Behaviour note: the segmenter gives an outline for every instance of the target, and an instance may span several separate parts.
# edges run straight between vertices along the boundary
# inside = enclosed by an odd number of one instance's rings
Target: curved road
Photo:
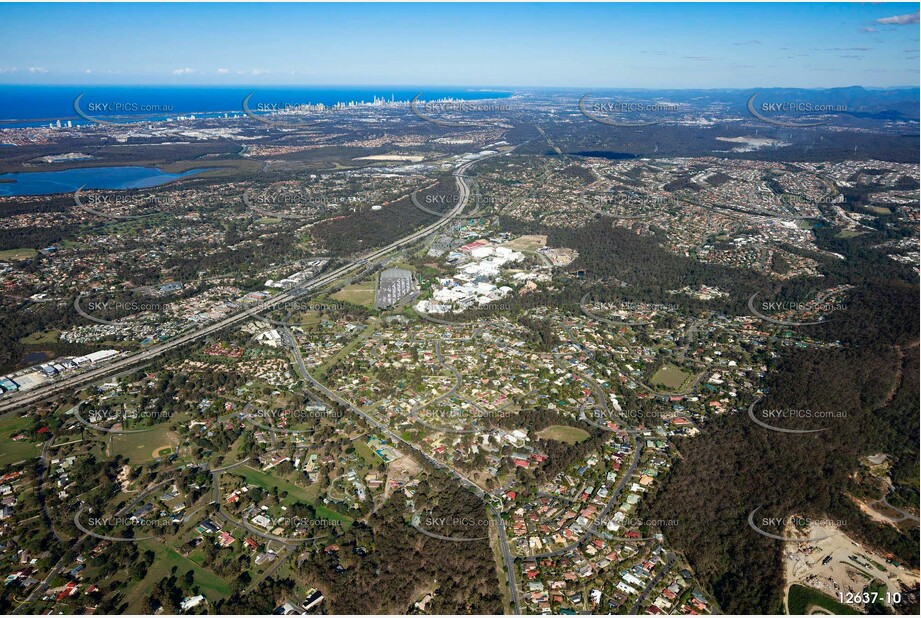
[[[37,388],[0,399],[0,414],[4,414],[38,402],[59,393],[69,391],[101,379],[111,374],[157,357],[168,351],[222,330],[239,322],[254,318],[258,314],[308,293],[322,288],[354,270],[395,250],[414,243],[448,224],[463,211],[470,197],[470,192],[464,175],[473,164],[498,155],[491,155],[461,164],[454,173],[460,197],[457,205],[444,215],[442,219],[384,247],[373,251],[336,269],[255,305],[243,311],[139,352],[127,355],[98,367]]]

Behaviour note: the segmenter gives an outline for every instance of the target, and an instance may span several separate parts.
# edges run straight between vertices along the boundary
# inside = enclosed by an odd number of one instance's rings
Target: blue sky
[[[918,3],[726,4],[176,4],[5,4],[0,4],[0,83],[88,84],[418,85],[697,88],[795,86],[803,87],[919,85]]]

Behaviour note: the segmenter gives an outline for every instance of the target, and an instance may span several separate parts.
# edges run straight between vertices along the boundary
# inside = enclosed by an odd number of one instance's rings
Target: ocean
[[[422,100],[449,98],[468,100],[502,98],[512,95],[511,91],[461,87],[367,86],[315,86],[305,87],[271,86],[160,86],[0,85],[0,127],[38,126],[59,120],[76,124],[87,123],[75,112],[74,101],[83,93],[78,106],[87,114],[101,119],[127,117],[153,120],[181,115],[213,116],[241,114],[243,98],[253,93],[248,105],[250,109],[271,105],[323,104],[327,106],[351,102],[371,102],[375,97],[407,101],[423,92]]]

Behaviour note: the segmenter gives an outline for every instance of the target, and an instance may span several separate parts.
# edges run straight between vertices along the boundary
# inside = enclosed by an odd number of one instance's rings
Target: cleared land
[[[680,389],[691,376],[690,374],[671,364],[666,364],[654,373],[650,380],[653,385],[663,386],[667,388],[675,390]]]
[[[524,251],[535,251],[547,245],[547,235],[525,235],[505,243],[503,246],[513,250]]]
[[[367,444],[364,438],[360,438],[353,441],[356,452],[369,466],[373,466],[377,464],[379,460]]]
[[[4,440],[0,447],[0,465],[6,466],[12,464],[38,456],[40,452],[40,446],[36,443],[28,442],[24,441],[20,442],[15,442]]]
[[[40,443],[32,442],[27,439],[15,442],[10,439],[32,426],[32,418],[14,416],[0,420],[0,465],[7,465],[38,456],[40,452]]]
[[[575,444],[591,437],[589,433],[579,428],[561,425],[551,425],[536,433],[538,436],[544,439],[554,440],[570,444]]]
[[[283,505],[289,506],[297,502],[308,503],[314,506],[317,516],[324,519],[341,521],[346,526],[352,523],[352,519],[317,503],[317,493],[316,489],[299,486],[280,478],[244,465],[227,473],[243,477],[249,483],[257,486],[264,490],[271,492],[273,487],[277,487],[280,492],[287,492],[286,498],[281,501]]]
[[[366,307],[370,309],[374,308],[376,286],[376,282],[372,280],[360,282],[346,287],[331,296],[333,299],[357,305]]]
[[[58,341],[60,334],[60,330],[50,330],[45,332],[36,332],[20,339],[20,343],[27,345],[40,345],[44,344],[55,343]]]
[[[177,435],[170,431],[168,425],[161,425],[140,433],[126,434],[113,434],[110,443],[110,451],[112,456],[121,455],[129,460],[132,465],[152,461],[158,457],[160,452],[166,449],[172,450],[178,443]]]
[[[30,258],[36,255],[37,251],[32,248],[19,248],[17,249],[0,250],[0,261],[5,260],[20,260]]]
[[[153,587],[164,577],[169,577],[173,566],[177,567],[177,577],[181,578],[188,570],[192,570],[194,574],[194,584],[199,587],[200,592],[212,603],[231,594],[230,585],[225,581],[210,571],[203,568],[190,559],[184,557],[174,550],[154,540],[146,540],[138,542],[140,552],[151,550],[156,554],[155,560],[143,581],[129,587],[124,601],[129,604],[128,613],[143,614],[146,610],[146,599]]]

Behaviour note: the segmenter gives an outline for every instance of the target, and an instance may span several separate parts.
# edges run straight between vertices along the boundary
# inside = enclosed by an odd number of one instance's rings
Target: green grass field
[[[60,334],[60,330],[50,330],[43,332],[36,332],[20,339],[20,343],[27,345],[40,345],[44,344],[55,343],[58,341]]]
[[[373,279],[369,281],[363,281],[346,287],[331,296],[333,299],[373,309],[374,307],[376,283]]]
[[[574,444],[584,441],[590,437],[589,433],[579,428],[562,425],[551,425],[536,433],[538,436],[544,439],[554,440],[570,444]]]
[[[20,260],[30,258],[36,255],[37,251],[32,248],[19,248],[17,249],[0,250],[0,261],[15,260]]]
[[[281,502],[284,506],[289,506],[296,502],[308,503],[313,505],[318,517],[325,519],[341,521],[345,527],[351,524],[352,519],[320,504],[316,503],[317,497],[317,490],[313,488],[307,488],[296,485],[278,477],[244,465],[227,472],[242,477],[247,483],[255,485],[269,492],[273,487],[277,487],[279,492],[286,491],[288,496]]]
[[[38,456],[40,452],[41,443],[31,442],[27,440],[16,442],[12,441],[11,438],[32,426],[32,418],[12,415],[0,420],[0,465],[7,465]]]
[[[230,586],[226,581],[170,548],[163,545],[152,539],[138,542],[139,550],[143,552],[149,550],[153,551],[156,555],[154,562],[143,581],[129,587],[125,599],[129,606],[128,613],[135,614],[142,614],[146,612],[145,601],[151,589],[162,579],[169,576],[173,566],[177,566],[177,576],[181,579],[188,569],[193,571],[195,577],[194,582],[199,586],[200,592],[212,603],[230,594]]]
[[[289,321],[294,324],[306,326],[313,326],[319,324],[323,319],[323,314],[319,311],[310,310],[294,314]]]
[[[861,613],[846,605],[840,603],[831,597],[816,590],[795,584],[790,587],[788,598],[788,613],[791,615],[800,615],[809,614],[814,607],[819,607],[837,615],[857,615]]]
[[[654,385],[664,386],[669,389],[675,390],[679,389],[691,378],[690,374],[671,364],[666,364],[655,372],[649,381]]]
[[[14,442],[4,439],[0,445],[0,466],[5,466],[35,457],[39,456],[41,448],[39,444],[25,441],[18,442]]]
[[[376,318],[369,321],[366,328],[334,355],[328,359],[321,365],[317,368],[317,374],[321,377],[325,377],[328,370],[339,361],[360,345],[364,340],[375,332],[379,322]]]
[[[836,236],[837,238],[846,239],[853,238],[861,235],[865,232],[854,230],[846,229],[839,232]]]
[[[11,415],[4,418],[0,419],[0,439],[5,439],[22,431],[31,427],[33,420],[31,416],[21,416]]]
[[[367,444],[363,438],[360,438],[353,441],[356,452],[369,466],[374,466],[380,462],[380,459],[378,458]]]
[[[115,434],[111,435],[110,451],[112,456],[121,455],[126,458],[134,465],[152,461],[158,458],[167,447],[171,449],[176,443],[176,436],[169,431],[167,424],[152,427],[149,431],[131,434]]]

